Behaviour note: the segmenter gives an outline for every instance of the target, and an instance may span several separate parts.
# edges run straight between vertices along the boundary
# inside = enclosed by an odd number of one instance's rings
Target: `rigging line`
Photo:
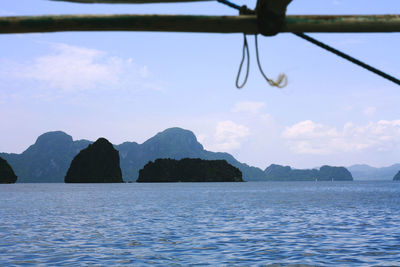
[[[258,67],[262,75],[268,83],[272,86],[274,86],[280,88],[284,88],[288,83],[288,79],[286,75],[284,74],[279,74],[277,81],[273,81],[273,80],[268,78],[262,69],[259,57],[258,46],[258,36],[256,33],[255,38],[255,42],[256,56]]]
[[[237,89],[242,89],[247,82],[250,66],[250,62],[249,49],[246,35],[244,32],[244,39],[242,57],[239,68],[236,80],[236,85]],[[274,81],[266,76],[263,70],[259,59],[258,44],[257,34],[255,34],[255,41],[256,55],[258,67],[262,75],[269,84],[270,86],[274,86],[280,88],[282,88],[286,86],[288,82],[287,76],[284,74],[279,74],[277,81]],[[240,6],[233,3],[227,0],[216,0],[219,2],[235,9],[239,10],[239,15],[255,15],[256,13],[255,11],[250,9],[245,6]],[[246,57],[247,52],[247,64],[246,75],[242,84],[240,86],[239,81],[240,75],[242,70],[244,61]]]
[[[250,62],[249,49],[246,34],[244,34],[243,50],[242,59],[239,68],[236,80],[236,85],[237,89],[242,89],[245,85],[247,83],[248,75],[249,77]],[[247,66],[245,78],[242,84],[240,86],[239,84],[239,80],[243,65],[244,61],[246,57],[246,53],[247,55]]]
[[[392,76],[373,67],[367,64],[348,55],[317,40],[303,33],[293,33],[299,37],[304,39],[316,45],[345,59],[370,71],[376,74],[397,84],[398,85],[400,85],[400,80]]]
[[[218,2],[228,6],[235,9],[239,11],[239,15],[254,15],[255,13],[255,11],[248,8],[246,5],[240,6],[227,0],[217,0]]]
[[[240,12],[241,7],[238,5],[227,0],[216,0],[219,2],[233,8],[239,10]]]

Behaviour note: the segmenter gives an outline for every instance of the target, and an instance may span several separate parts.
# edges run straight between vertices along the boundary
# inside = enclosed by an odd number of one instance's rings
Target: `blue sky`
[[[284,72],[289,78],[289,85],[282,90],[268,86],[257,69],[253,37],[249,36],[251,68],[248,83],[244,89],[237,90],[234,84],[241,56],[242,34],[213,34],[118,32],[67,33],[0,35],[0,112],[2,116],[0,134],[0,151],[20,153],[36,140],[37,136],[47,131],[62,130],[76,138],[94,140],[102,136],[117,144],[127,141],[142,142],[164,129],[177,126],[193,131],[207,150],[229,152],[242,162],[263,168],[272,163],[290,165],[299,168],[315,167],[324,164],[349,166],[357,163],[384,166],[400,162],[400,87],[341,59],[290,34],[281,34],[272,38],[259,37],[260,56],[265,72],[273,78]],[[34,0],[1,0],[0,16],[52,14],[200,14],[235,15],[236,11],[215,2],[176,4],[124,5],[79,4]],[[386,34],[311,34],[323,41],[397,77],[400,77],[400,33]],[[400,6],[397,0],[368,1],[362,0],[294,0],[288,9],[288,14],[400,14]],[[236,1],[253,8],[256,1]]]

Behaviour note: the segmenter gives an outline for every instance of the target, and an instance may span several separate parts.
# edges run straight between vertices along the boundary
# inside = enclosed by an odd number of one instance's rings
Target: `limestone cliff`
[[[180,160],[168,159],[158,159],[154,162],[150,162],[145,165],[144,168],[139,171],[139,177],[137,182],[242,182],[242,174],[239,169],[229,164],[224,160],[208,160],[184,158]]]
[[[6,184],[15,183],[17,179],[17,177],[14,172],[10,165],[9,165],[7,161],[0,157],[0,184]]]
[[[96,142],[79,152],[79,154],[73,159],[65,177],[65,183],[118,183],[123,182],[120,164],[119,153],[107,139],[103,138],[99,138]]]

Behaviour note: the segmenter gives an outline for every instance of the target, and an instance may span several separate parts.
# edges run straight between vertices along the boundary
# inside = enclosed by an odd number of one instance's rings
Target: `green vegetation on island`
[[[291,167],[272,164],[265,171],[267,181],[352,181],[353,179],[352,175],[346,168],[342,167],[323,166],[319,169],[303,169],[305,170],[297,169],[292,169]]]
[[[180,160],[168,159],[156,159],[153,163],[152,161],[146,164],[139,172],[139,177],[136,182],[243,182],[241,170],[231,165],[224,160],[208,160],[184,158]]]
[[[14,183],[17,181],[17,177],[14,172],[10,165],[9,165],[7,161],[0,157],[0,184],[9,184]]]
[[[113,145],[109,141],[104,138],[99,138],[95,143],[91,144],[85,149],[79,152],[77,156],[73,159],[65,177],[65,183],[119,183],[123,182],[118,151],[114,149]]]

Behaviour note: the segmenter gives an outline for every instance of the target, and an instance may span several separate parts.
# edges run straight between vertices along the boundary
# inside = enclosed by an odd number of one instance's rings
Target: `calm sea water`
[[[0,266],[19,265],[198,265],[235,265],[304,264],[325,266],[396,265],[400,265],[400,183],[392,182],[316,182],[266,183],[202,183],[150,184],[22,184],[0,185]]]

